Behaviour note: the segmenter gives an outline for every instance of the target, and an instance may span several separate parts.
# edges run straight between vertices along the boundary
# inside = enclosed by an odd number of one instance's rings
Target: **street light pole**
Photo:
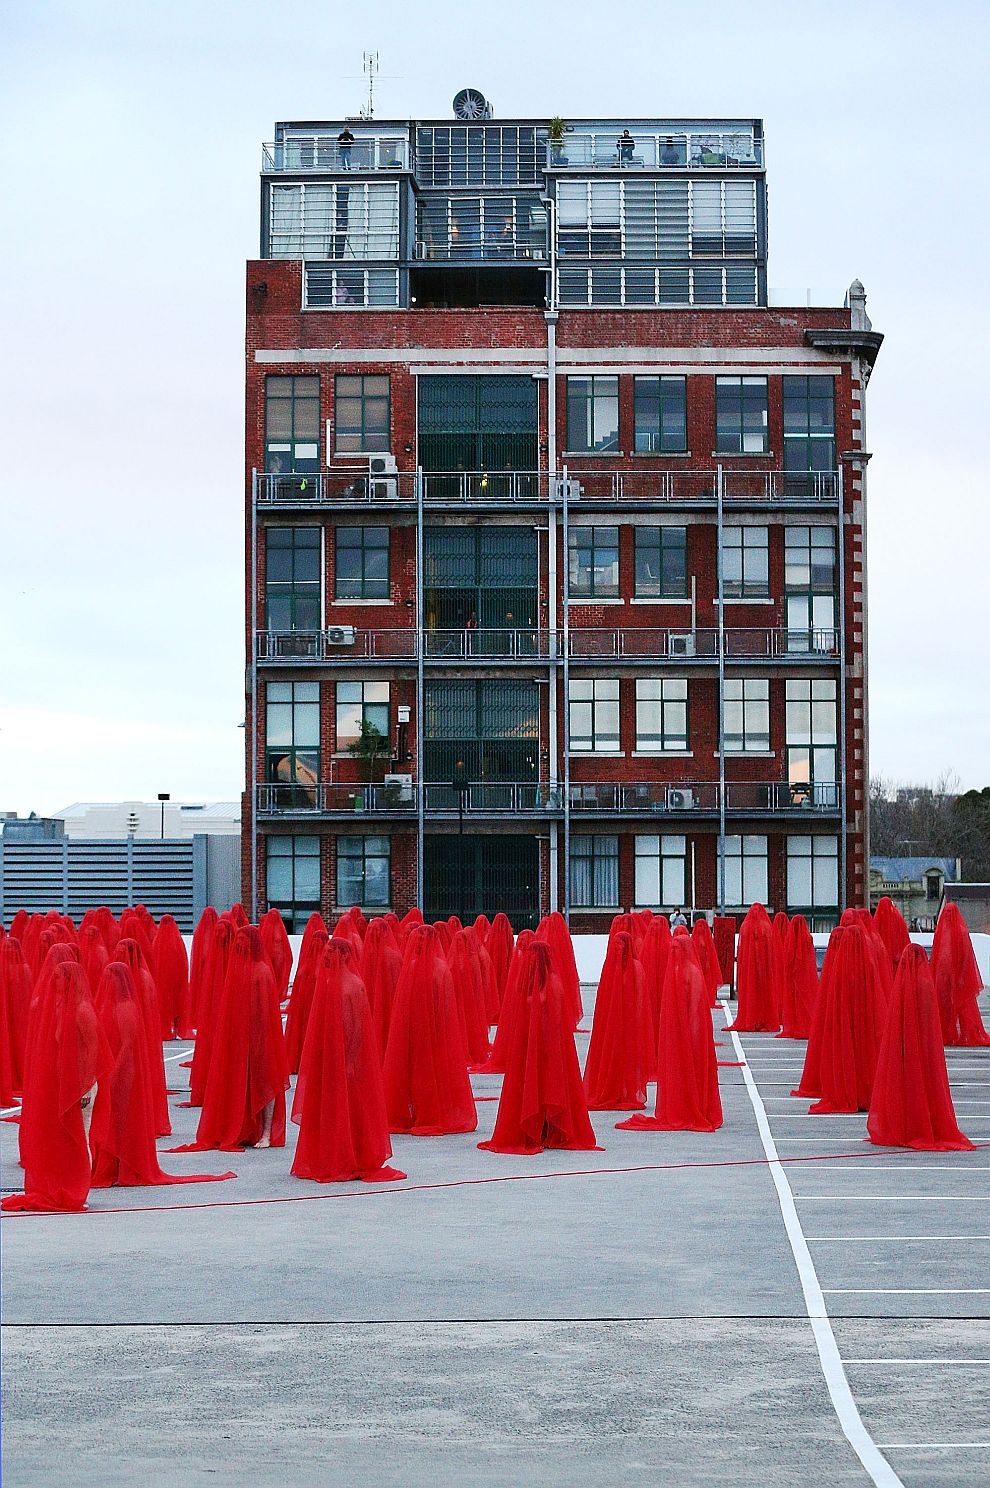
[[[165,805],[171,798],[169,793],[160,793],[158,795],[158,799],[161,804],[161,840],[164,840]]]

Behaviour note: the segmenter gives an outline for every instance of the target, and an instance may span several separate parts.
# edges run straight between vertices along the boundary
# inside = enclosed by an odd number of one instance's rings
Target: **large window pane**
[[[614,377],[568,377],[567,382],[567,448],[575,452],[600,453],[618,449],[619,435],[618,408],[618,379]]]

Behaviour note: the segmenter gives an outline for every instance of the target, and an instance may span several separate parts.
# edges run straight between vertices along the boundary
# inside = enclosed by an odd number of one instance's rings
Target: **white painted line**
[[[22,1110],[20,1105],[16,1105],[0,1111],[0,1116],[5,1116],[18,1113]]]
[[[974,1358],[938,1358],[916,1359],[882,1358],[846,1358],[843,1363],[847,1364],[911,1366],[916,1365],[962,1365],[971,1364],[983,1366],[990,1366],[990,1359]]]
[[[930,1288],[926,1289],[918,1288],[858,1288],[828,1288],[822,1290],[827,1294],[860,1295],[977,1295],[990,1294],[990,1288]]]
[[[194,1052],[194,1046],[190,1046],[190,1049],[182,1050],[172,1055],[163,1057],[163,1063],[172,1062],[187,1057]]]
[[[990,1235],[874,1235],[870,1236],[846,1236],[806,1237],[809,1243],[843,1243],[884,1242],[941,1241],[948,1240],[956,1242],[963,1241],[990,1241]]]
[[[828,1113],[816,1113],[814,1119],[818,1121],[824,1119],[856,1119],[862,1122],[866,1120],[868,1114],[866,1111],[849,1113],[844,1112]],[[800,1112],[772,1113],[773,1119],[804,1119],[812,1114],[810,1111]],[[807,1097],[802,1097],[799,1099],[814,1099]]]
[[[893,1164],[866,1163],[862,1164],[848,1163],[836,1171],[843,1172],[894,1171],[899,1173],[929,1171],[952,1172],[960,1176],[970,1176],[974,1170],[990,1172],[990,1167],[986,1164],[975,1164],[965,1169],[952,1164],[915,1165],[906,1160],[913,1154],[905,1149],[905,1162]],[[803,1138],[781,1138],[776,1140],[791,1142],[816,1140]],[[826,1139],[833,1142],[840,1139]]]
[[[802,1201],[815,1199],[827,1201],[836,1200],[843,1201],[892,1202],[918,1201],[941,1202],[990,1202],[990,1195],[966,1196],[954,1195],[884,1195],[877,1194],[865,1195],[825,1194],[817,1195],[796,1195]]]
[[[875,1488],[904,1488],[902,1481],[880,1452],[863,1422],[850,1389],[815,1268],[798,1216],[792,1192],[780,1160],[761,1096],[751,1070],[744,1065],[742,1072],[777,1195],[783,1221],[796,1266],[825,1381],[839,1424]],[[733,1031],[730,1035],[739,1058],[743,1060],[745,1052],[737,1034]],[[725,1022],[729,1024],[729,1009],[725,1007]]]
[[[877,1444],[885,1450],[897,1449],[942,1450],[970,1449],[975,1448],[981,1449],[990,1448],[990,1442],[964,1442],[934,1443],[904,1442],[902,1443],[893,1443]]]

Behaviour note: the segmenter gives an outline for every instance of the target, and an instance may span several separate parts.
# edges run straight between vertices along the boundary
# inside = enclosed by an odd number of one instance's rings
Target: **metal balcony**
[[[267,472],[258,476],[257,498],[259,506],[308,509],[328,505],[363,508],[371,506],[414,505],[416,501],[416,475],[412,472],[372,475],[366,462],[363,466],[302,473]]]
[[[449,472],[423,472],[423,498],[425,504],[465,506],[521,506],[547,503],[550,497],[552,483],[548,471],[534,472],[508,470],[498,471],[460,471]]]
[[[667,782],[571,782],[569,801],[572,814],[671,816],[679,817],[716,816],[720,811],[720,787],[717,781]],[[840,810],[839,785],[757,781],[753,782],[726,782],[725,807],[727,814],[735,816],[808,816],[837,814]]]
[[[758,170],[763,168],[763,141],[745,130],[720,131],[633,133],[626,139],[621,128],[612,127],[607,131],[568,130],[559,144],[549,143],[547,149],[547,169],[554,171],[580,171],[610,169],[657,171],[670,169],[715,170]]]
[[[683,627],[599,629],[577,627],[572,623],[569,630],[568,653],[571,661],[594,663],[601,660],[627,662],[662,660],[679,664],[712,663],[718,660],[719,632],[716,628],[692,629]],[[724,630],[722,639],[723,653],[727,661],[751,662],[764,660],[777,662],[817,660],[834,661],[838,658],[838,633],[835,629],[733,628]]]
[[[568,468],[567,481],[559,483],[570,504],[639,502],[664,504],[717,505],[717,470],[694,471],[679,469],[596,470]],[[738,471],[723,467],[723,501],[726,505],[741,504],[785,506],[806,505],[821,506],[838,502],[839,476],[832,472]]]
[[[410,167],[410,154],[408,138],[357,135],[350,146],[338,144],[337,134],[318,134],[314,133],[263,144],[262,174],[291,173],[338,174],[386,171],[407,171]]]

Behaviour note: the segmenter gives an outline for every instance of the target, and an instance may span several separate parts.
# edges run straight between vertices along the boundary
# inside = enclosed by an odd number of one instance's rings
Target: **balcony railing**
[[[281,172],[299,172],[330,173],[408,170],[411,163],[408,139],[358,135],[351,145],[340,145],[336,135],[315,135],[293,136],[283,141],[264,143],[263,148],[262,172],[266,174]]]
[[[412,472],[371,475],[366,464],[358,468],[344,468],[308,473],[265,473],[258,476],[258,503],[277,505],[309,505],[332,504],[347,506],[362,506],[392,503],[416,503],[416,475]]]
[[[549,630],[525,627],[430,629],[421,632],[411,628],[366,629],[347,625],[329,625],[324,630],[283,632],[260,629],[256,634],[256,658],[259,663],[307,664],[359,660],[414,663],[419,660],[421,644],[424,662],[435,662],[542,661],[563,656],[563,633],[559,633],[555,649]],[[714,628],[588,628],[571,624],[568,635],[568,657],[574,662],[624,661],[629,662],[662,660],[677,664],[714,662],[718,658],[719,632]],[[727,661],[837,659],[840,637],[836,629],[734,627],[723,632],[723,652]]]
[[[653,470],[618,471],[568,468],[567,502],[598,501],[706,502],[714,504],[717,500],[717,471]],[[723,499],[725,503],[819,504],[835,503],[838,497],[838,475],[832,472],[739,471],[723,467]]]
[[[627,137],[614,127],[606,132],[568,131],[559,145],[548,144],[547,167],[552,170],[623,169],[643,170],[674,169],[757,169],[763,166],[763,141],[746,132],[632,133]]]
[[[463,788],[442,782],[414,783],[270,783],[257,786],[257,808],[260,817],[307,816],[409,817],[417,813],[421,791],[426,814],[449,816],[542,816],[562,814],[564,807],[564,786],[527,780],[523,782],[473,782]],[[644,782],[571,782],[568,795],[571,813],[582,815],[710,816],[719,812],[720,790],[719,782]],[[732,782],[725,784],[725,809],[732,816],[779,815],[807,817],[836,814],[840,808],[840,786],[834,783]]]
[[[471,503],[524,504],[549,500],[550,478],[547,472],[504,471],[491,471],[425,472],[423,476],[424,501],[471,504]]]
[[[548,248],[545,237],[538,241],[514,235],[507,236],[461,238],[443,241],[429,240],[416,240],[415,255],[419,261],[442,263],[469,263],[483,261],[497,263],[519,262],[544,266],[548,257]]]

